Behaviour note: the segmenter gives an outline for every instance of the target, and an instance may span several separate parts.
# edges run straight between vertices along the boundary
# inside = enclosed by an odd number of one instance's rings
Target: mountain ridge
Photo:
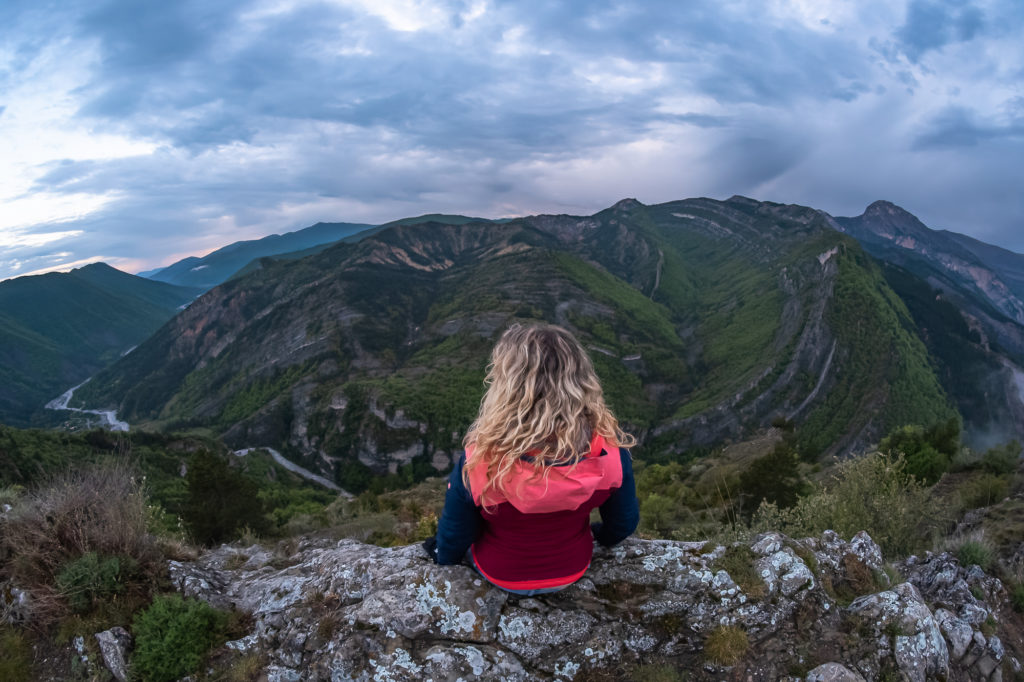
[[[856,242],[835,232],[815,209],[736,198],[730,201],[691,199],[650,206],[623,201],[592,216],[533,216],[505,222],[425,223],[393,226],[353,243],[338,243],[299,261],[264,261],[264,267],[208,292],[158,334],[82,389],[81,401],[114,401],[125,419],[212,430],[236,444],[274,446],[304,466],[331,475],[344,488],[357,490],[371,472],[395,472],[401,467],[442,467],[452,460],[481,393],[484,364],[495,335],[511,321],[549,320],[571,327],[589,347],[613,408],[654,449],[667,454],[737,438],[783,412],[816,426],[804,441],[809,457],[863,446],[902,418],[928,422],[955,413],[928,364],[924,347],[904,329],[911,323],[898,297],[859,293],[887,287]],[[893,354],[875,357],[846,343],[856,315],[868,315],[860,325],[893,344]],[[853,308],[837,307],[828,282],[850,289]],[[825,396],[848,390],[858,397],[853,401],[828,401]],[[874,380],[893,388],[880,393],[866,384]]]

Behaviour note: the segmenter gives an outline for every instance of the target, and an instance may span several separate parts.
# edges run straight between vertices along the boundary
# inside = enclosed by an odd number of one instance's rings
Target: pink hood
[[[542,513],[575,510],[592,497],[595,492],[619,488],[622,483],[622,465],[618,448],[608,445],[602,436],[596,434],[591,441],[589,454],[574,466],[551,466],[546,479],[539,476],[531,463],[520,461],[516,462],[508,484],[509,494],[493,489],[488,492],[483,500],[478,492],[486,486],[486,471],[483,467],[472,470],[469,476],[470,490],[476,505],[491,507],[507,501],[522,513]],[[471,444],[466,449],[467,463],[474,456],[474,448]]]

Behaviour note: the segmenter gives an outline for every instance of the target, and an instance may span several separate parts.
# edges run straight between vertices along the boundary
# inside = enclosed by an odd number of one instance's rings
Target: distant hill
[[[310,227],[281,235],[274,234],[260,239],[235,242],[202,257],[189,257],[162,269],[139,274],[155,280],[182,286],[197,287],[205,291],[225,281],[255,259],[292,252],[330,243],[373,227],[368,224],[342,223],[318,223]]]
[[[102,263],[97,263],[68,272],[22,277],[0,282],[0,422],[24,426],[46,420],[42,410],[45,403],[88,377],[149,336],[199,293],[198,289],[180,287],[127,274]]]
[[[487,355],[497,335],[513,321],[549,320],[572,328],[590,351],[612,407],[643,442],[645,457],[655,459],[738,439],[781,418],[797,423],[801,451],[808,459],[867,446],[901,423],[929,424],[956,414],[906,307],[857,241],[830,228],[831,219],[814,209],[734,197],[727,201],[692,199],[651,206],[627,199],[592,216],[541,215],[503,222],[400,223],[296,260],[262,259],[260,268],[210,291],[160,331],[76,393],[80,405],[117,408],[122,419],[153,428],[199,428],[222,435],[233,446],[269,445],[353,491],[363,488],[370,476],[397,471],[413,479],[449,464],[478,405]]]
[[[472,222],[504,222],[502,221],[492,221],[480,218],[472,218],[460,215],[438,214],[429,214],[413,218],[407,218],[376,226],[367,226],[367,229],[351,234],[336,241],[347,243],[356,243],[379,232],[392,226],[432,222],[443,224],[460,225]],[[301,250],[277,253],[265,257],[278,260],[296,260],[324,251],[336,242],[332,241],[315,245]],[[261,267],[261,259],[255,259],[234,273],[230,278],[237,278]]]

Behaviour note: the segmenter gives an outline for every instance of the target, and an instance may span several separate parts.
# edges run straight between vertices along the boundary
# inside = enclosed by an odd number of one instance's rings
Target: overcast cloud
[[[0,14],[0,279],[100,260],[134,273],[238,241],[305,227],[317,221],[380,222],[434,211],[495,217],[549,212],[590,214],[630,195],[648,204],[701,195],[724,199],[734,194],[811,205],[837,215],[857,215],[875,199],[889,199],[934,227],[954,230],[1024,252],[1024,40],[1024,5],[1017,0],[879,0],[775,0],[515,3],[498,0],[178,1],[174,2],[6,0]]]

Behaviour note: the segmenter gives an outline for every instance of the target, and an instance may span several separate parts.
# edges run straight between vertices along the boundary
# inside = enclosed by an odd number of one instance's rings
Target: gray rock
[[[13,581],[0,581],[0,624],[20,625],[31,619],[32,613],[32,602],[31,595],[25,590],[18,587]]]
[[[949,672],[949,652],[937,622],[915,586],[909,583],[901,583],[890,590],[857,598],[847,609],[849,613],[873,630],[874,636],[880,640],[880,649],[887,643],[891,648],[898,668],[905,678],[913,681],[947,677]],[[882,642],[882,638],[893,638],[891,642]]]
[[[838,663],[831,662],[820,665],[809,672],[806,678],[806,682],[865,682],[864,678],[859,674]]]
[[[132,637],[124,628],[117,626],[95,635],[103,661],[107,668],[119,682],[125,682],[129,679],[127,664],[127,654],[132,644]]]
[[[269,661],[264,673],[269,680],[517,680],[628,677],[635,666],[650,663],[684,667],[694,679],[721,679],[728,669],[708,664],[703,651],[707,638],[725,625],[745,631],[752,648],[727,676],[769,680],[784,678],[813,651],[827,651],[832,663],[817,667],[809,679],[850,680],[875,679],[895,662],[902,677],[911,680],[975,677],[997,656],[998,637],[976,642],[973,621],[981,611],[961,611],[964,602],[941,606],[934,616],[914,582],[859,598],[843,610],[826,590],[824,576],[841,574],[852,559],[871,567],[881,566],[881,554],[869,537],[860,534],[848,543],[833,532],[798,542],[815,554],[821,573],[816,576],[793,550],[797,542],[776,533],[760,536],[751,543],[753,569],[764,581],[766,590],[745,592],[716,562],[727,548],[705,549],[705,543],[631,540],[611,549],[597,547],[586,577],[561,592],[528,599],[508,594],[486,583],[468,566],[435,566],[418,546],[383,548],[352,541],[302,540],[284,566],[249,564],[252,557],[267,557],[267,549],[219,547],[193,562],[174,562],[170,568],[175,582],[187,594],[252,613],[252,631],[226,646],[238,652],[260,653]],[[959,596],[966,580],[957,567],[935,567],[931,558],[910,563],[905,570]],[[949,648],[964,658],[951,668]],[[970,606],[993,613],[985,603]]]

